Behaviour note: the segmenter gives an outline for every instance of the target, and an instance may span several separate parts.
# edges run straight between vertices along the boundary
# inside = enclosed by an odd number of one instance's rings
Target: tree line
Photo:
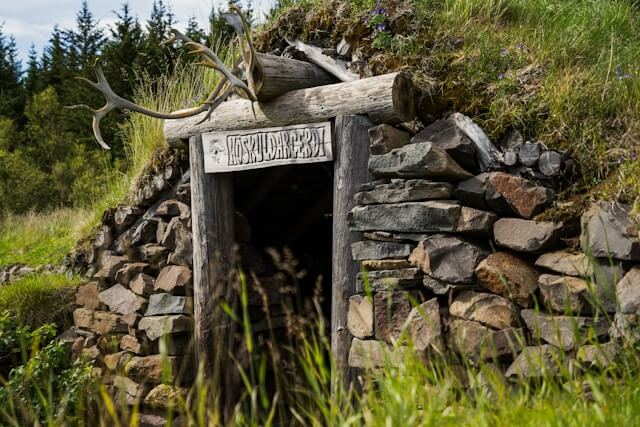
[[[98,57],[108,80],[116,93],[130,99],[140,78],[153,79],[162,74],[171,72],[178,62],[188,60],[174,47],[160,44],[165,40],[168,28],[175,24],[175,17],[163,0],[155,0],[149,17],[141,23],[125,2],[115,14],[117,21],[106,29],[101,26],[84,1],[76,16],[75,28],[68,29],[54,27],[48,43],[40,55],[32,44],[25,65],[20,62],[14,38],[0,30],[0,217],[9,212],[19,213],[27,211],[85,204],[98,196],[107,178],[106,170],[124,166],[125,149],[118,127],[125,113],[112,113],[102,123],[102,133],[113,149],[108,153],[102,152],[93,139],[90,129],[90,116],[86,111],[63,109],[67,105],[84,104],[99,108],[105,102],[100,94],[77,81],[74,77],[81,76],[94,79],[92,67]],[[230,37],[233,31],[222,18],[220,10],[212,6],[209,29],[202,29],[193,17],[187,23],[185,33],[194,40],[206,43]]]

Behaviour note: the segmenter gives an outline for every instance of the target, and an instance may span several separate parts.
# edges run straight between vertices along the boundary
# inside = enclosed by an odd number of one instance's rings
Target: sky
[[[61,29],[74,28],[76,14],[82,5],[82,0],[0,0],[0,25],[3,25],[3,34],[15,36],[23,66],[25,65],[28,51],[32,43],[40,54],[47,43],[56,23]],[[164,0],[174,14],[179,29],[184,27],[191,16],[195,17],[203,28],[205,25],[212,5],[221,6],[226,5],[226,0]],[[117,19],[112,11],[120,9],[125,0],[88,0],[89,9],[104,27],[114,23]],[[137,16],[143,24],[149,16],[154,0],[128,0],[132,13]],[[262,0],[256,3],[264,10],[268,8],[273,0]]]

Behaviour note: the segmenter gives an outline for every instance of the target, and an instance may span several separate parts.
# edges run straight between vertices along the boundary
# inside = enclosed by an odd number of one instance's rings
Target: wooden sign
[[[218,173],[263,168],[281,165],[323,162],[332,161],[332,135],[330,122],[248,130],[224,131],[201,134],[204,147],[204,164],[206,173]]]

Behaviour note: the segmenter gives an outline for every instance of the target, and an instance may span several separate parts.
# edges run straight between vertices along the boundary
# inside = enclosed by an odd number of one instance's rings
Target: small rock
[[[178,245],[185,245],[185,240],[189,240],[188,245],[191,246],[191,232],[178,217],[173,217],[164,229],[164,233],[162,239],[159,243],[171,251],[175,250]]]
[[[78,287],[76,294],[76,304],[83,307],[93,310],[100,310],[103,306],[100,301],[98,295],[100,291],[99,283],[94,281],[85,284]]]
[[[608,332],[609,325],[606,319],[602,318],[595,318],[571,316],[552,316],[535,312],[534,310],[522,310],[521,315],[532,335],[536,338],[540,338],[546,342],[560,348],[565,351],[572,350],[589,338],[605,336]]]
[[[606,258],[612,257],[616,259],[636,261],[640,261],[640,240],[638,227],[631,219],[631,206],[622,204],[605,202],[597,202],[582,216],[581,223],[582,227],[581,244],[583,251],[595,257]]]
[[[385,259],[381,260],[365,260],[361,261],[361,267],[367,271],[394,270],[410,268],[413,266],[407,260],[403,259]]]
[[[115,333],[124,333],[128,332],[128,326],[122,319],[122,317],[116,314],[108,312],[94,312],[93,320],[89,329],[99,335],[103,335]]]
[[[483,171],[499,169],[502,157],[500,152],[489,139],[481,127],[468,117],[460,113],[454,113],[447,119],[463,131],[475,145],[476,154],[480,170]]]
[[[555,176],[559,175],[562,169],[562,155],[557,152],[553,151],[545,151],[540,157],[538,164],[539,169],[544,175],[549,176]]]
[[[640,314],[640,267],[634,267],[616,284],[616,296],[620,306],[620,311],[624,314]]]
[[[609,331],[609,335],[612,339],[625,341],[624,342],[629,345],[634,345],[640,341],[640,316],[633,314],[629,314],[615,313],[613,322],[610,327]]]
[[[600,368],[606,368],[613,362],[618,352],[618,346],[615,342],[612,341],[594,345],[585,345],[578,348],[577,355],[577,359],[581,362],[590,366]]]
[[[518,160],[518,156],[516,152],[512,150],[508,150],[504,152],[503,157],[503,163],[507,166],[515,166]]]
[[[511,150],[515,151],[519,150],[520,146],[524,144],[524,139],[520,132],[515,129],[509,129],[505,134],[499,143],[500,147],[504,150]]]
[[[531,303],[531,296],[538,287],[538,279],[539,273],[525,261],[511,254],[504,252],[495,252],[479,263],[475,271],[478,282],[484,287],[493,293],[504,297],[523,307],[528,307]]]
[[[380,155],[385,154],[394,149],[402,147],[408,143],[411,138],[409,134],[390,125],[382,124],[377,126],[373,127],[368,130],[370,145],[370,155]]]
[[[93,321],[94,314],[94,310],[86,308],[79,308],[73,311],[73,316],[74,324],[76,328],[90,329],[92,325]]]
[[[114,216],[114,221],[117,229],[119,233],[120,233],[134,224],[142,213],[141,209],[135,207],[123,205],[119,205],[116,209]]]
[[[477,170],[476,157],[476,149],[473,142],[458,126],[446,119],[440,119],[429,125],[411,139],[411,143],[422,143],[429,142],[442,149],[450,156],[461,166],[469,170]]]
[[[122,268],[118,270],[115,276],[115,281],[126,286],[133,278],[142,273],[149,273],[151,269],[150,265],[146,263],[126,263]]]
[[[122,351],[116,353],[108,354],[104,356],[104,363],[106,367],[109,371],[115,372],[119,371],[123,369],[124,365],[128,359],[128,355],[127,352]]]
[[[579,278],[567,276],[560,276],[547,274],[543,274],[538,277],[539,286],[542,297],[543,303],[553,311],[568,314],[589,314],[591,311],[589,303],[588,282]]]
[[[560,274],[579,277],[586,277],[592,274],[592,268],[589,259],[585,254],[579,253],[575,254],[565,251],[554,251],[556,252],[545,253],[538,258],[535,263],[536,266],[548,269]]]
[[[408,202],[450,198],[454,188],[451,184],[418,179],[394,179],[389,183],[380,184],[369,190],[356,193],[354,197],[356,205]]]
[[[370,369],[381,368],[389,364],[392,366],[402,362],[405,356],[405,348],[401,347],[395,348],[381,341],[373,340],[362,340],[354,337],[351,344],[348,359],[349,366],[355,368]]]
[[[193,324],[192,320],[190,317],[183,315],[167,315],[165,316],[159,316],[143,317],[138,324],[138,329],[145,332],[149,339],[153,341],[165,335],[173,334],[181,332],[187,332],[192,330]]]
[[[350,212],[350,226],[355,231],[390,231],[423,233],[440,232],[452,232],[456,230],[460,215],[460,206],[457,202],[449,201],[426,201],[424,202],[411,202],[395,204],[388,204],[357,206]]]
[[[520,162],[525,166],[529,167],[533,167],[537,163],[540,158],[542,150],[542,144],[538,143],[525,142],[524,144],[520,146],[518,153]]]
[[[423,274],[418,268],[407,268],[396,270],[383,270],[367,272],[362,272],[358,273],[356,287],[356,292],[364,292],[365,290],[382,291],[416,287],[422,282]]]
[[[412,250],[412,246],[408,244],[397,243],[393,242],[384,242],[368,241],[369,240],[356,242],[351,245],[353,260],[359,260],[374,259],[376,260],[394,258],[405,258],[409,256]]]
[[[129,288],[135,293],[142,296],[147,297],[153,293],[154,289],[154,285],[155,279],[151,276],[141,273],[136,276],[129,284]]]
[[[438,234],[431,236],[419,243],[409,257],[409,261],[431,277],[450,283],[474,283],[474,270],[480,261],[488,255],[488,250],[468,240],[455,236]]]
[[[462,291],[477,288],[477,284],[470,284],[450,283],[425,275],[423,279],[423,285],[432,292],[437,295],[448,295],[452,291]]]
[[[489,175],[486,188],[485,199],[488,205],[495,211],[499,213],[506,213],[505,208],[524,218],[529,219],[541,212],[555,200],[556,195],[552,190],[545,187],[539,186],[532,182],[519,177],[500,172],[494,172]]]
[[[491,236],[493,227],[497,219],[497,215],[493,213],[464,206],[461,206],[458,224],[456,228],[456,232],[469,234],[476,236]]]
[[[470,178],[472,175],[461,167],[442,149],[429,142],[409,144],[393,150],[386,154],[369,156],[369,170],[374,176],[385,177],[420,178],[440,178],[446,180],[458,181]]]
[[[459,294],[452,303],[449,308],[449,313],[453,316],[463,319],[478,322],[486,326],[497,329],[506,329],[512,327],[516,328],[520,326],[519,315],[519,309],[512,303],[506,299],[494,294],[484,293],[470,291],[466,291]]]
[[[193,301],[192,297],[179,296],[175,296],[168,293],[160,293],[158,294],[154,294],[149,297],[149,302],[144,316],[176,314],[191,314],[193,311]]]
[[[542,345],[540,346],[529,346],[524,348],[509,367],[506,373],[507,378],[515,377],[524,378],[536,378],[559,375],[563,356],[559,349],[550,345]]]
[[[441,355],[445,353],[445,347],[442,332],[442,326],[440,316],[440,308],[437,299],[433,298],[413,308],[409,314],[406,322],[409,336],[412,341],[413,348],[421,352],[432,350]]]
[[[132,335],[124,335],[121,339],[120,344],[120,348],[125,351],[133,353],[137,355],[148,355],[154,351],[153,345],[144,334],[139,337]]]
[[[154,285],[154,291],[161,291],[170,292],[175,294],[184,295],[186,288],[192,287],[192,273],[190,269],[183,266],[170,265],[163,268],[156,279]]]
[[[166,266],[167,258],[169,253],[168,249],[161,245],[153,244],[147,244],[138,248],[139,255],[142,261],[146,262],[150,264],[155,265],[162,267],[164,262]]]
[[[99,297],[100,301],[107,305],[110,311],[124,315],[139,311],[143,311],[147,301],[143,298],[135,294],[120,284],[117,284],[99,293]]]
[[[347,57],[351,55],[352,49],[351,45],[347,42],[345,38],[343,37],[338,44],[336,48],[336,51],[339,56],[343,57]]]
[[[181,402],[185,402],[188,393],[187,389],[181,387],[165,384],[160,384],[155,387],[149,392],[144,400],[145,405],[150,408],[166,410],[170,408],[176,408]]]
[[[132,406],[140,404],[148,392],[150,387],[135,382],[124,376],[114,376],[113,385],[124,398],[126,404]],[[165,423],[160,425],[164,427]]]
[[[376,338],[384,341],[390,343],[398,339],[403,331],[408,317],[412,309],[414,304],[418,302],[419,295],[417,293],[403,292],[395,292],[381,291],[374,294],[374,316],[375,334]]]
[[[191,214],[190,207],[184,203],[174,199],[172,199],[163,201],[156,211],[156,215],[164,218],[177,217],[182,220],[186,220],[190,218]]]
[[[102,257],[100,261],[100,267],[98,271],[93,277],[99,280],[106,281],[108,280],[111,281],[115,280],[115,276],[118,270],[124,266],[124,264],[128,262],[128,258],[124,256],[118,256],[105,252]]]
[[[159,383],[166,379],[170,381],[180,372],[180,367],[183,358],[159,355],[145,356],[146,357],[135,356],[130,359],[125,366],[125,375],[134,381],[139,382]]]
[[[512,249],[521,252],[539,252],[554,246],[558,243],[564,228],[561,223],[547,222],[526,220],[514,218],[501,218],[493,225],[493,232],[495,241],[498,245]]]
[[[370,297],[361,295],[354,295],[349,298],[349,302],[347,318],[347,326],[351,334],[355,337],[362,339],[371,337],[373,334],[373,305]]]
[[[624,277],[626,269],[625,263],[614,259],[603,259],[595,258],[590,261],[593,269],[593,273],[590,278],[590,282],[593,284],[592,289],[593,293],[592,298],[596,300],[598,309],[608,313],[615,313],[617,304],[616,299],[616,284]]]
[[[460,354],[474,361],[486,360],[500,357],[513,355],[519,352],[526,343],[523,328],[509,328],[496,331],[486,327],[477,322],[458,319],[452,319],[449,329],[448,342],[450,348]]]
[[[454,197],[462,202],[466,206],[468,206],[487,211],[488,207],[485,196],[487,185],[490,175],[489,173],[483,173],[463,181],[458,184],[454,192]]]
[[[159,221],[158,219],[153,218],[151,219],[143,220],[136,228],[132,236],[131,245],[138,246],[149,243],[156,243],[156,234]]]

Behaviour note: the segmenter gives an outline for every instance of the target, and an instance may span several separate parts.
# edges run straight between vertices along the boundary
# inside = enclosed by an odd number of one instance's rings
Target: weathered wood
[[[196,360],[208,380],[217,381],[223,394],[220,401],[224,414],[232,410],[239,385],[234,377],[234,364],[226,350],[234,348],[233,337],[234,331],[230,329],[234,323],[227,319],[219,303],[223,301],[233,307],[233,291],[230,281],[231,262],[234,234],[234,219],[233,182],[231,174],[206,174],[204,170],[204,154],[201,136],[193,136],[189,141],[193,241],[194,333]]]
[[[213,132],[202,134],[205,156],[205,173],[214,173],[247,170],[291,164],[298,164],[324,162],[332,160],[331,122],[309,124],[248,130]]]
[[[345,62],[341,60],[337,60],[323,54],[320,48],[306,44],[299,40],[287,41],[290,45],[295,47],[298,50],[304,52],[308,60],[322,68],[344,82],[358,80],[360,77],[356,74],[348,70]]]
[[[300,89],[337,83],[338,79],[320,67],[311,63],[283,57],[259,53],[256,56],[258,63],[254,70],[255,93],[259,101],[267,101],[287,92]],[[240,92],[240,96],[247,97],[244,93]]]
[[[358,187],[371,179],[367,168],[369,139],[367,130],[373,125],[366,116],[338,116],[335,122],[334,185],[333,216],[333,256],[331,316],[331,345],[337,373],[347,384],[350,380],[348,365],[348,356],[352,337],[347,327],[348,300],[356,291],[356,277],[359,270],[358,265],[351,257],[351,244],[359,240],[358,233],[350,233],[347,215],[354,206],[354,195]]]
[[[194,135],[216,131],[260,128],[326,121],[341,115],[367,114],[374,123],[398,123],[412,120],[415,116],[415,102],[413,86],[409,75],[405,73],[392,73],[355,81],[298,90],[286,93],[270,101],[262,103],[255,103],[242,99],[236,99],[225,102],[220,105],[210,119],[203,122],[204,114],[178,120],[166,120],[164,126],[164,136],[169,145],[173,147],[185,147],[184,141]]]

